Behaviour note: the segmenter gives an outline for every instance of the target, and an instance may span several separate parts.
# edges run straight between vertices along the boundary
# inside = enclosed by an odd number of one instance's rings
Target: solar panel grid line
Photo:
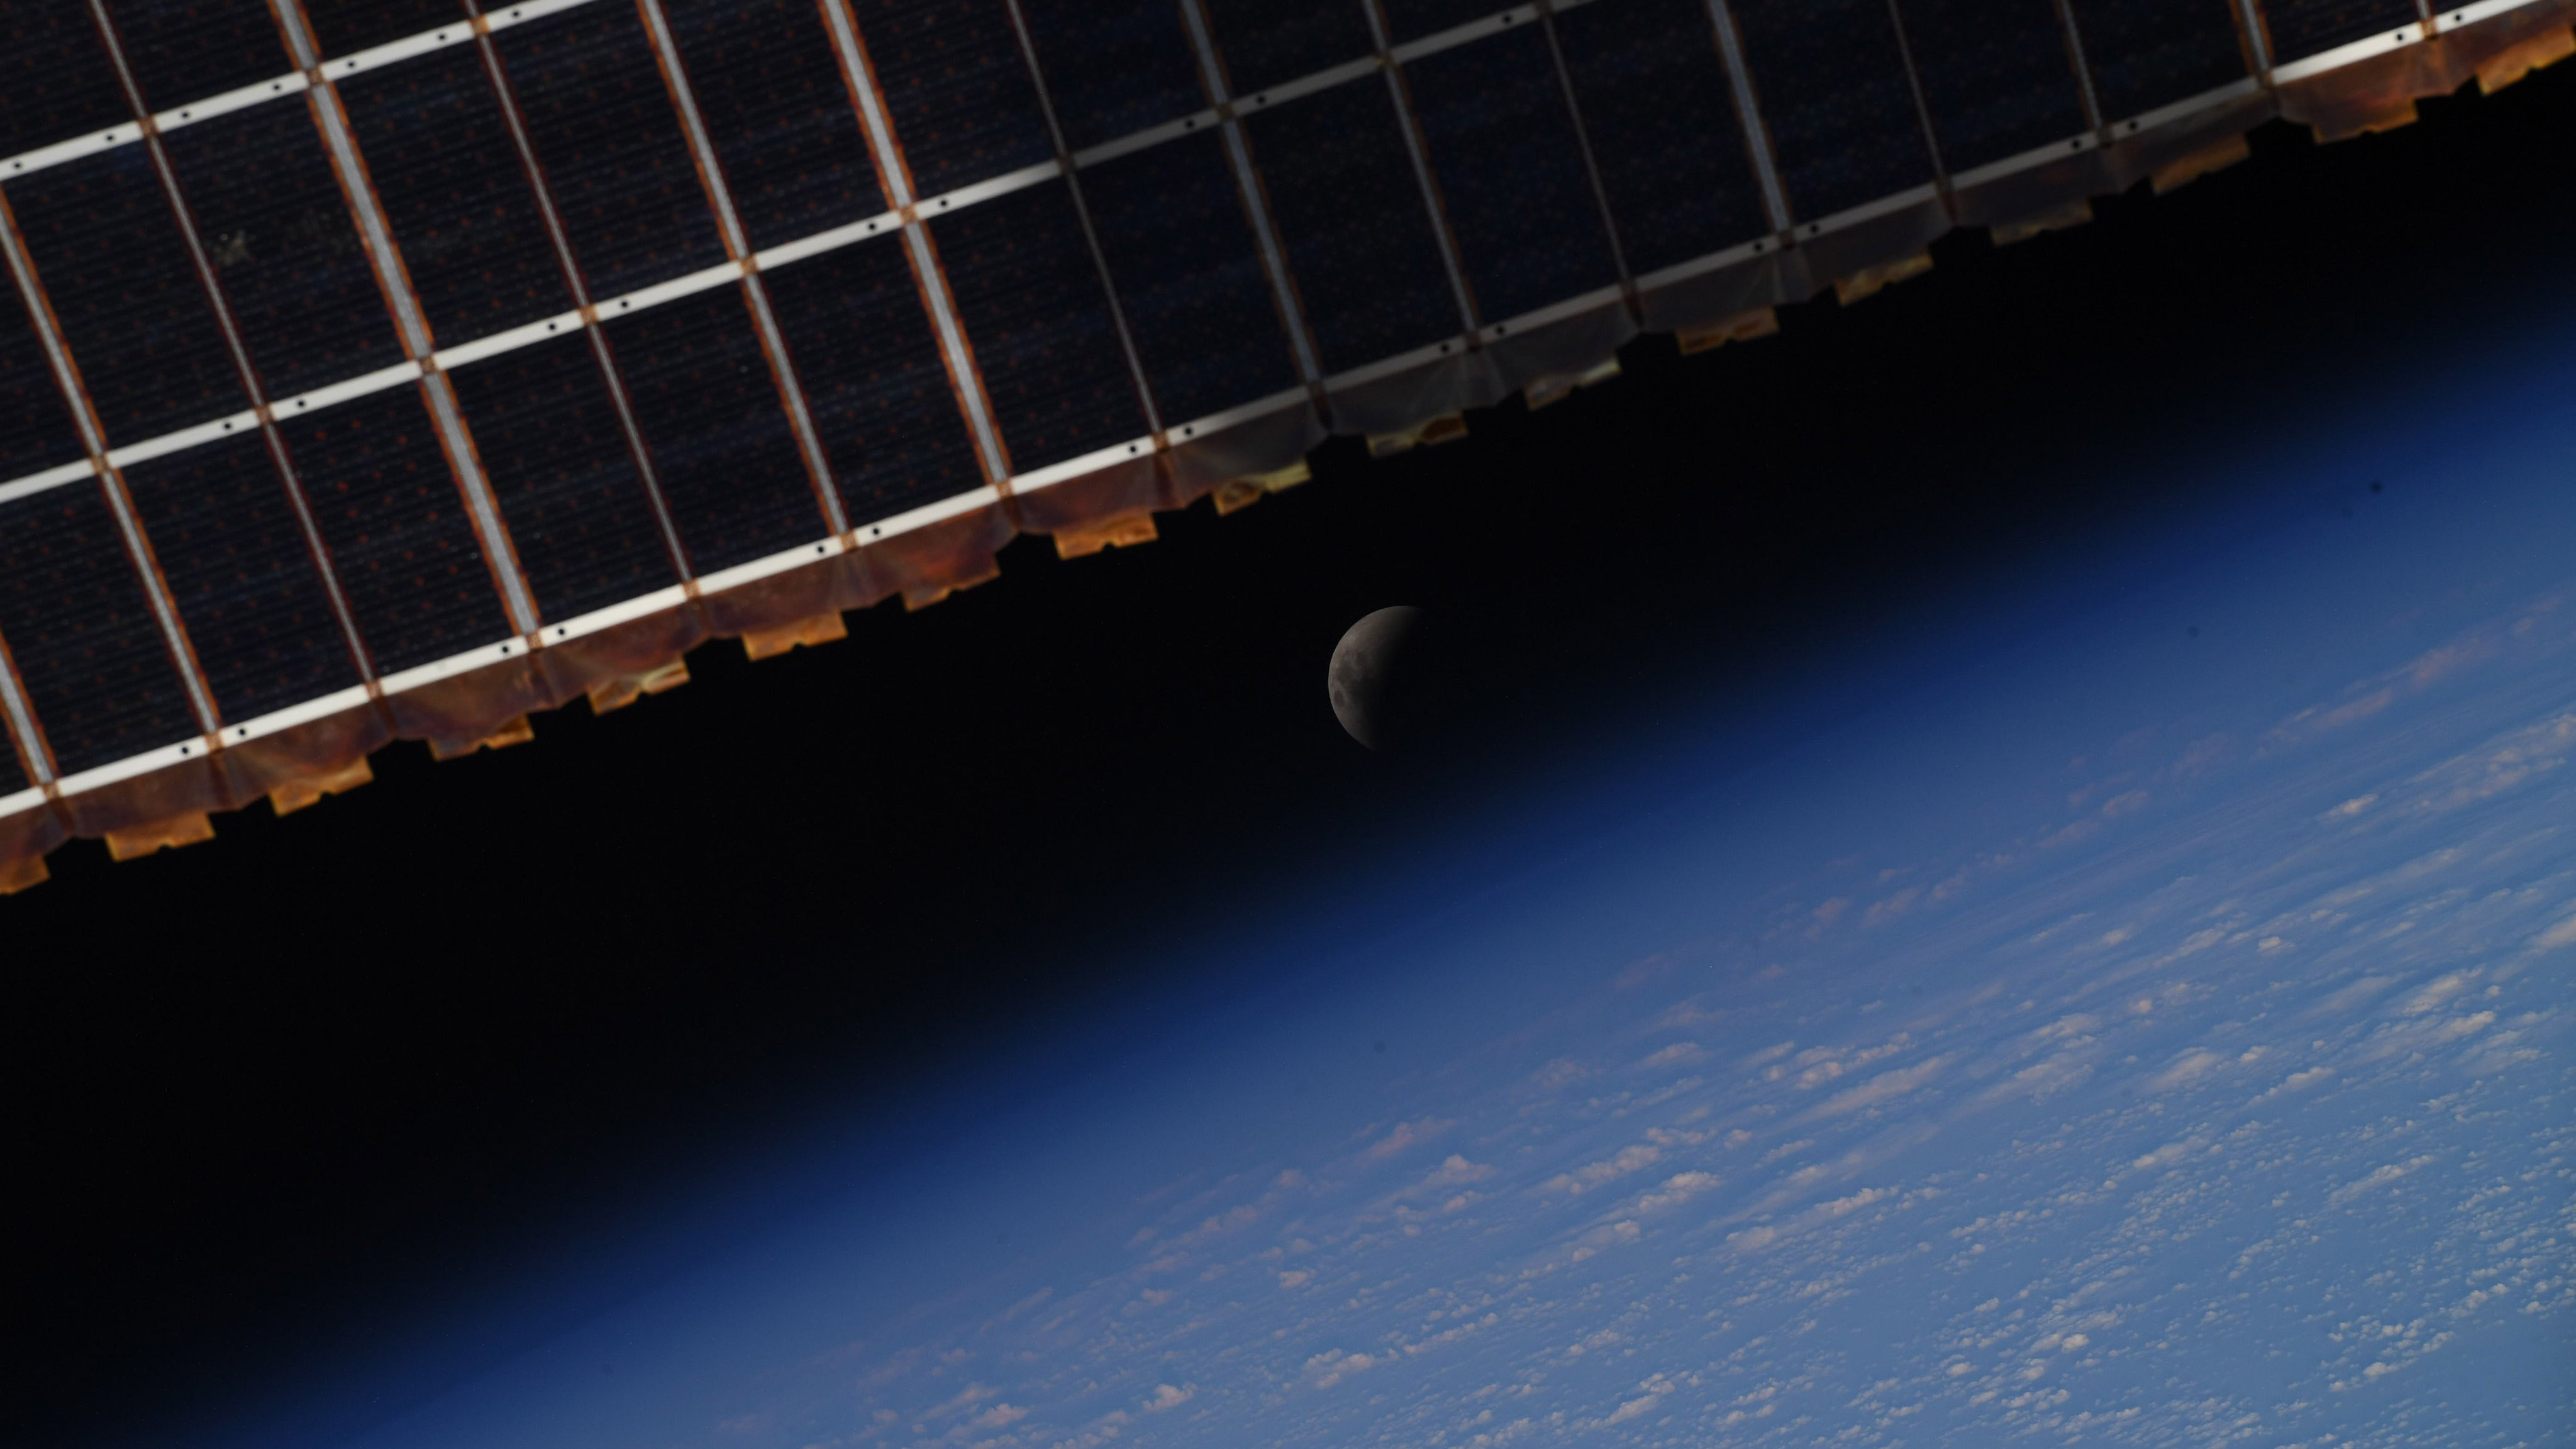
[[[747,237],[687,76],[686,66],[673,39],[660,0],[637,0],[637,5],[729,256],[742,273],[740,282],[755,331],[804,462],[820,513],[834,536],[848,532],[847,520],[803,389],[751,257]]]
[[[109,512],[200,731],[209,735],[220,726],[212,691],[170,595],[169,585],[135,517],[131,498],[116,468],[107,462],[105,431],[21,235],[14,214],[0,202],[0,230],[5,230],[12,271],[46,353],[57,383],[92,456],[95,481]],[[90,0],[88,12],[137,123],[163,199],[170,207],[189,246],[200,282],[215,299],[213,278],[176,183],[100,0]],[[255,378],[217,298],[216,309],[236,368],[255,407],[258,401]]]
[[[436,355],[434,332],[421,305],[339,95],[324,71],[303,0],[271,0],[271,9],[290,54],[316,81],[307,100],[344,198],[419,385],[445,459],[514,626],[523,634],[536,629],[540,615],[522,565],[449,383],[425,364]],[[310,509],[309,499],[288,468],[292,503],[321,568],[326,592],[352,643],[363,681],[373,689],[377,673]],[[351,391],[324,401],[309,395],[292,400],[299,412],[316,402],[350,400],[361,394]],[[400,376],[404,369],[389,369],[376,376]]]
[[[1396,111],[1398,133],[1414,172],[1465,334],[1472,336],[1480,326],[1477,308],[1467,281],[1458,243],[1443,207],[1435,177],[1430,166],[1418,116],[1391,47],[1387,22],[1378,0],[1358,0],[1368,23],[1380,67]]]
[[[41,798],[49,798],[54,790],[54,762],[33,716],[14,659],[5,638],[0,638],[0,723],[5,723],[15,755],[25,778],[30,781]],[[14,797],[24,809],[37,802],[26,801],[23,794]],[[15,812],[0,801],[0,816]]]
[[[1257,243],[1265,275],[1308,395],[1321,406],[1323,402],[1321,367],[1311,329],[1297,294],[1275,221],[1233,107],[1234,96],[1202,0],[1178,0],[1203,84],[1220,118],[1221,137],[1229,167]]]
[[[2251,78],[2109,124],[2105,129],[2124,136],[2157,126],[2199,110],[2222,104],[2259,88],[2260,82]],[[410,380],[400,375],[371,376],[279,400],[274,407],[302,411],[346,400]],[[533,325],[441,350],[434,361],[444,369],[544,339]],[[950,194],[965,205],[1061,174],[1061,167],[1051,160],[1023,175],[1019,173],[958,189]],[[119,459],[131,448],[137,457],[154,456],[220,436],[201,426],[118,448],[110,456]],[[641,290],[610,303],[622,312],[637,309],[688,291],[692,285],[717,285],[731,277],[710,275],[691,285],[675,284]],[[2538,0],[2484,0],[2481,4],[2452,13],[2445,28],[2453,28],[2527,7]],[[2039,148],[2007,163],[1977,169],[1977,179],[1989,179],[2065,153],[2049,148]],[[857,240],[845,227],[841,236],[827,240],[807,239],[771,250],[790,253],[790,261]],[[1378,67],[1373,57],[1305,79],[1329,79],[1337,84],[1351,77],[1337,72],[1363,74]],[[1848,216],[1838,216],[1816,226],[1799,228],[1801,235],[1820,235],[1850,222]],[[0,488],[19,490],[44,486],[40,474],[0,483]],[[1280,93],[1312,94],[1302,83],[1270,89]],[[2339,54],[2329,57],[2327,69],[2350,61]],[[900,225],[899,216],[889,212],[885,227]],[[2081,71],[2092,94],[2090,71]],[[1279,103],[1276,95],[1265,95],[1271,104]],[[1252,101],[1245,101],[1241,109],[1252,109]]]
[[[2273,84],[2286,84],[2321,74],[2422,41],[2427,35],[2427,26],[2420,20],[2404,26],[2273,67],[2267,74]]]
[[[1924,90],[1923,83],[1897,0],[1884,0],[1923,141],[1933,165],[1934,181],[1946,207],[1950,207],[1953,183]]]
[[[1512,26],[1537,19],[1541,6],[1531,3],[1511,7],[1387,48],[1387,56],[1393,63],[1401,65],[1496,34]]]
[[[1025,17],[1019,0],[1003,0],[1038,97],[1038,104],[1059,164],[1063,167],[1068,195],[1109,311],[1111,321],[1146,420],[1148,431],[1159,448],[1163,428],[1160,409],[1144,369],[1131,327],[1100,245],[1098,233]]]
[[[1767,125],[1761,114],[1758,97],[1745,59],[1741,36],[1726,0],[1706,0],[1709,15],[1764,201],[1774,232],[1785,237],[1791,228],[1792,219]]]
[[[461,0],[473,22],[478,53],[514,149],[519,158],[559,272],[575,302],[581,328],[644,489],[669,561],[684,585],[694,580],[691,564],[633,410],[631,398],[602,331],[555,202],[503,66],[478,0]],[[516,329],[528,335],[528,346],[539,340],[533,330],[540,325],[553,332],[552,321]]]
[[[1621,300],[1633,318],[1642,316],[1634,276],[1613,210],[1601,169],[1555,23],[1555,13],[1566,6],[1541,4],[1542,29],[1567,113],[1573,120],[1574,136],[1620,282]]]
[[[966,421],[989,486],[999,499],[1008,495],[1011,465],[981,376],[957,315],[957,308],[932,240],[917,211],[913,181],[863,39],[846,0],[818,0],[834,45],[836,56],[874,154],[879,182],[900,221],[900,230],[918,295],[931,321],[954,396]]]
[[[2272,83],[2271,76],[2273,60],[2269,53],[2261,18],[2256,8],[2256,0],[2234,0],[2233,10],[2240,36],[2240,42],[2246,50],[2251,70],[2267,87]]]
[[[2079,92],[2090,129],[2099,137],[2105,133],[2107,125],[2091,65],[2085,54],[2080,24],[2069,0],[2051,0],[2068,48],[2068,59],[2078,82]]]
[[[4,504],[61,486],[95,476],[95,465],[86,458],[76,462],[65,464],[0,485],[0,504]]]

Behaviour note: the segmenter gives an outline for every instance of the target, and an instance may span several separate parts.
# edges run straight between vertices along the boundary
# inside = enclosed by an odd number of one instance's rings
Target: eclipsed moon
[[[1329,698],[1336,717],[1353,739],[1373,750],[1388,750],[1398,742],[1420,665],[1424,612],[1412,606],[1393,606],[1374,611],[1352,625],[1335,648],[1328,671]]]

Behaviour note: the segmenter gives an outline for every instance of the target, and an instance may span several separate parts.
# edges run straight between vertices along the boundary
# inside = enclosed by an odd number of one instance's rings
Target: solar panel
[[[2413,0],[2272,0],[2264,10],[2265,31],[2271,53],[2283,60],[2293,61],[2417,23],[2423,15]]]
[[[2105,117],[2116,121],[2141,116],[2249,78],[2249,59],[2236,15],[2223,0],[2067,0]]]
[[[153,559],[185,633],[191,655],[222,718],[249,719],[360,683],[360,661],[309,546],[303,513],[266,440],[254,434],[132,465],[121,472],[139,524],[153,544]]]
[[[1966,172],[2084,133],[2090,125],[2065,15],[2053,0],[1901,0],[1896,9],[1941,163],[1951,174]]]
[[[1636,326],[1739,328],[1745,312],[1905,262],[1945,226],[2060,215],[2089,189],[2193,160],[2271,113],[2375,125],[2522,45],[2546,52],[2576,0],[2492,0],[2446,15],[2397,0],[877,0],[0,0],[0,243],[13,293],[0,317],[0,854],[0,889],[24,883],[66,827],[94,833],[207,806],[405,730],[462,749],[518,713],[636,673],[713,629],[817,637],[801,613],[973,582],[1013,528],[1076,530],[1294,464],[1320,423],[1402,441],[1437,415],[1590,374]]]

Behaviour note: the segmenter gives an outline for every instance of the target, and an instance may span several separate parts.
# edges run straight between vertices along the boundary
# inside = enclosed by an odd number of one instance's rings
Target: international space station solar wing
[[[917,605],[984,578],[1014,532],[1051,533],[1068,553],[1151,534],[1150,514],[1211,494],[1230,507],[1286,482],[1331,431],[1401,448],[1517,391],[1541,402],[1615,370],[1614,350],[1644,329],[1703,345],[1765,330],[1770,308],[1834,286],[1850,299],[1922,267],[1931,240],[1960,224],[2012,237],[2082,218],[2089,197],[2224,165],[2253,124],[2283,114],[2333,138],[2403,122],[2417,97],[2510,80],[2569,52],[2573,0],[1875,0],[863,0],[0,0],[0,676],[0,891],[42,879],[44,854],[71,834],[104,836],[120,856],[204,836],[209,814],[266,797],[288,810],[364,777],[368,752],[398,736],[449,754],[525,734],[525,715],[584,695],[604,709],[680,679],[683,652],[719,634],[763,653],[839,635],[839,612],[898,594]]]

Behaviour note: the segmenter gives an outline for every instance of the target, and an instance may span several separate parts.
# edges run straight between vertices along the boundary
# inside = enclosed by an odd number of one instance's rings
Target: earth
[[[767,1449],[1839,1444],[2546,1445],[2576,1436],[2576,771],[2576,311],[2562,309],[2495,343],[2438,389],[2407,379],[2089,468],[2215,469],[2238,482],[2224,508],[2068,549],[1755,700],[1687,678],[1514,795],[1279,888],[1279,905],[1191,940],[1086,945],[1178,953],[1201,990],[1128,1002],[925,1086],[900,1132],[829,1116],[791,1148],[711,1167],[691,1203],[707,1252],[644,1272],[603,1311],[531,1339],[524,1302],[470,1304],[324,1393],[366,1400],[369,1449]],[[318,1443],[314,1405],[282,1404],[237,1440]]]

